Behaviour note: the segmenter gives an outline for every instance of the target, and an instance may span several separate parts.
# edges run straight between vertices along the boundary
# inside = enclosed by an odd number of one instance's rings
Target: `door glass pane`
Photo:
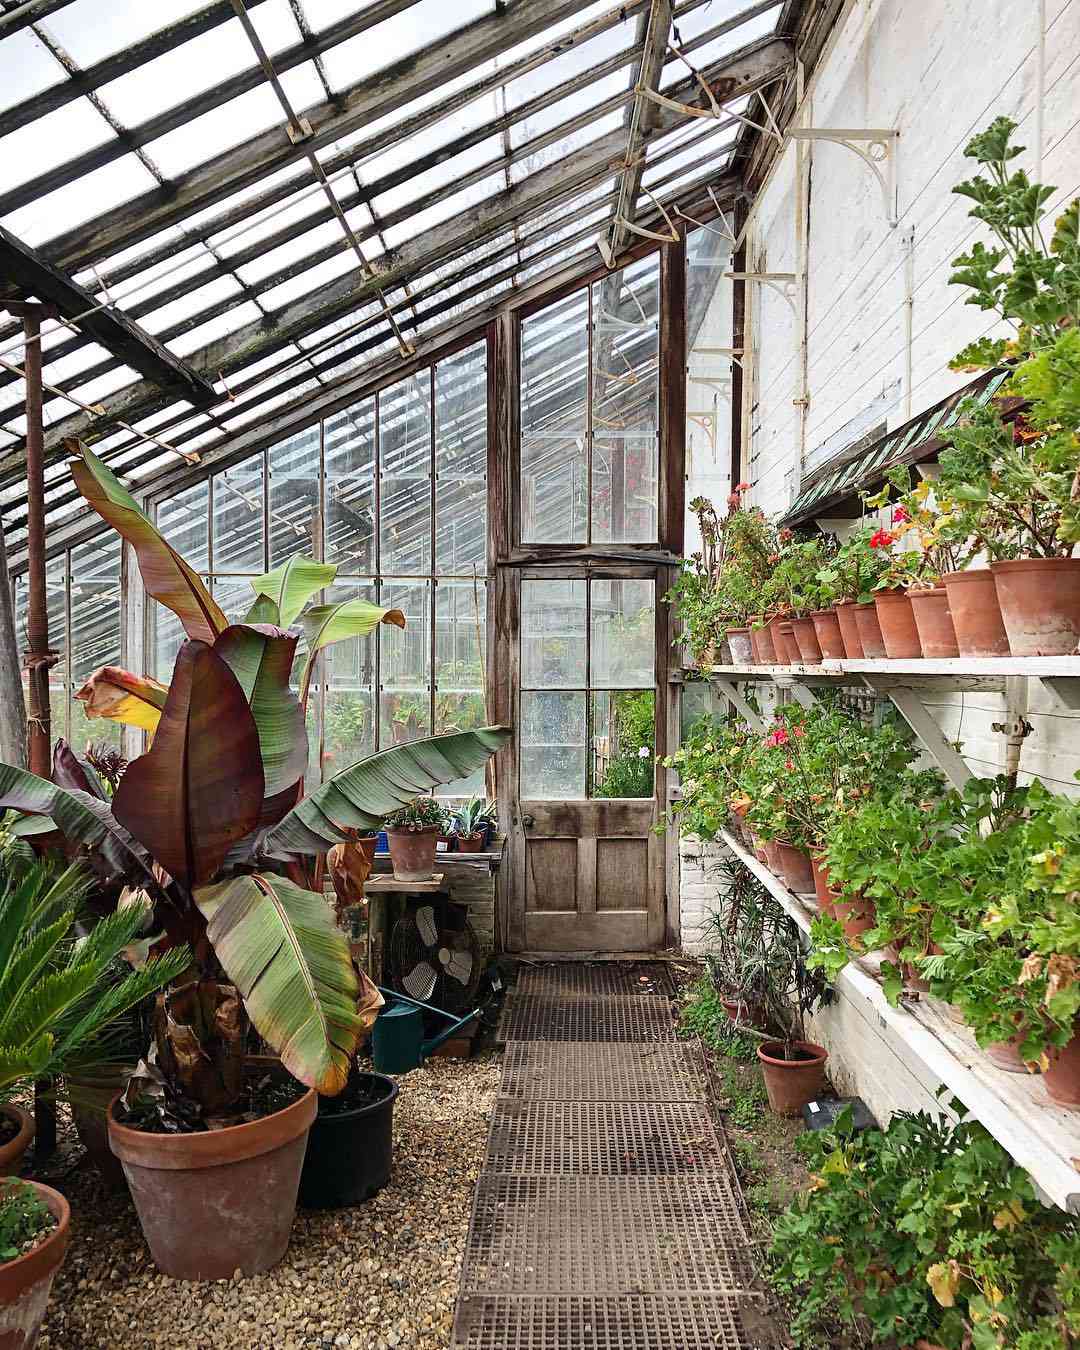
[[[482,344],[438,364],[435,375],[435,435],[437,450],[436,529],[436,570],[438,574],[469,574],[475,566],[482,573],[486,566],[487,500],[487,379],[486,345]]]
[[[385,624],[379,626],[381,674],[380,709],[380,744],[383,748],[430,735],[431,668],[431,592],[429,581],[412,583],[383,583],[379,602],[385,607],[402,609],[407,625],[404,630]]]
[[[650,689],[635,691],[602,691],[592,693],[590,795],[595,798],[651,798],[654,794],[655,756],[655,691]]]
[[[424,370],[381,393],[379,400],[380,460],[380,569],[383,574],[423,574],[431,571],[431,436],[430,373]]]
[[[338,564],[343,573],[369,574],[375,571],[374,539],[375,527],[374,471],[375,457],[375,400],[369,399],[328,419],[325,425],[325,561]]]
[[[317,425],[269,449],[269,519],[270,563],[271,569],[297,554],[319,558],[321,545],[320,510],[320,429]]]
[[[585,694],[544,691],[523,693],[521,697],[521,794],[523,798],[564,800],[584,798],[586,794],[585,769]]]
[[[582,688],[586,682],[586,581],[580,580],[526,581],[521,584],[522,608],[521,649],[522,657],[522,683],[524,688]]]
[[[263,457],[261,453],[216,475],[212,481],[213,513],[213,559],[215,572],[246,572],[258,575],[264,571],[263,527],[264,523],[263,481]]]
[[[594,687],[638,687],[653,688],[655,683],[655,583],[651,580],[596,579],[592,582],[591,601],[592,628],[591,683]]]
[[[322,678],[325,682],[322,775],[324,780],[373,752],[375,747],[372,711],[376,636],[370,634],[341,641],[328,647],[322,657]],[[326,602],[330,604],[356,598],[375,602],[375,588],[373,583],[337,586],[327,589]]]

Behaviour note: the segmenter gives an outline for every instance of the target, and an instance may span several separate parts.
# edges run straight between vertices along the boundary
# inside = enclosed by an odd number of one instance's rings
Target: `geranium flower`
[[[793,733],[797,738],[801,738],[805,736],[805,728],[800,725],[796,725],[791,728]]]
[[[788,743],[789,738],[786,728],[779,726],[766,737],[765,743],[766,747],[774,748]]]
[[[869,541],[869,546],[875,549],[885,547],[889,547],[894,541],[893,535],[888,531],[882,528],[876,531],[871,537]]]
[[[752,484],[748,482],[742,482],[736,485],[735,491],[740,493],[751,489]]]
[[[789,757],[785,761],[785,768],[789,771],[794,771],[795,766],[793,761]]]
[[[738,492],[732,492],[727,499],[727,504],[729,508],[736,509],[740,506],[740,498]]]
[[[794,533],[789,527],[783,527],[778,534],[778,539],[783,543],[788,542],[794,538]]]
[[[892,524],[902,524],[910,522],[910,517],[905,507],[901,505],[893,509],[892,516]]]

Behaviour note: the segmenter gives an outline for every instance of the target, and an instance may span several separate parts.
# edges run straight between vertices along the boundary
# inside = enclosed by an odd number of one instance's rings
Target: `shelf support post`
[[[733,683],[725,679],[713,676],[712,682],[716,688],[728,701],[739,714],[751,729],[760,732],[765,731],[765,724],[760,716],[741,695]]]

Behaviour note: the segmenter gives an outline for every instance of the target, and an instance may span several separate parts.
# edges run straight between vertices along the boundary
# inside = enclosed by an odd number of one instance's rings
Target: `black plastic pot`
[[[378,1099],[355,1109],[342,1111],[326,1110],[324,1101],[310,1131],[299,1189],[299,1203],[302,1207],[320,1209],[357,1205],[369,1199],[387,1183],[391,1175],[393,1105],[399,1088],[392,1078],[376,1073],[360,1073],[355,1076],[369,1093],[379,1093]]]

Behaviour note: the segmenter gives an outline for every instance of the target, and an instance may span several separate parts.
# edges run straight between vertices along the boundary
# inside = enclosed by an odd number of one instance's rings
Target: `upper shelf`
[[[964,657],[952,658],[825,660],[818,664],[778,665],[719,665],[711,668],[711,674],[747,678],[799,678],[807,676],[838,678],[847,675],[867,675],[927,677],[949,677],[982,676],[995,677],[1028,676],[1040,678],[1080,677],[1080,655],[1051,657],[1008,657],[986,658]]]

